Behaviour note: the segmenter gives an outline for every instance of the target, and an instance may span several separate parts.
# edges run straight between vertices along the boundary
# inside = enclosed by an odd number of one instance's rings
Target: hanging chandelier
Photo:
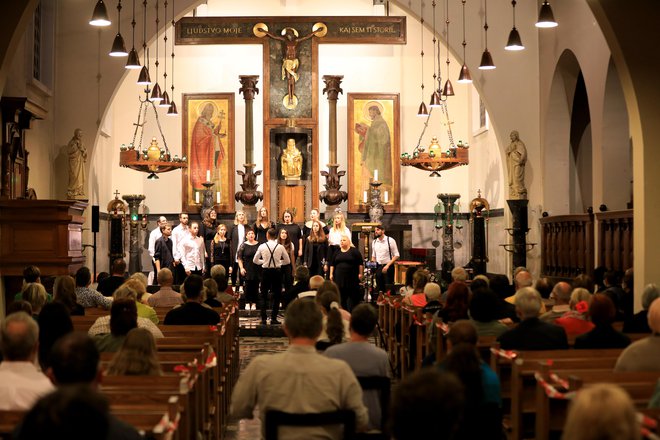
[[[122,144],[120,148],[120,166],[129,168],[138,171],[149,173],[148,179],[158,179],[157,174],[187,167],[187,160],[186,156],[179,158],[177,154],[172,157],[161,127],[155,103],[149,99],[149,88],[145,90],[146,95],[145,99],[139,98],[140,104],[137,120],[132,140],[128,145]],[[162,148],[158,144],[158,139],[153,136],[148,147],[143,147],[144,128],[147,123],[147,116],[149,109],[153,110],[155,120],[162,143]]]

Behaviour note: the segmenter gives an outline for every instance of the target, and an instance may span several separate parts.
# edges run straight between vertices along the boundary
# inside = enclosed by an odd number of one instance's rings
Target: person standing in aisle
[[[282,281],[281,265],[290,264],[290,258],[288,252],[277,241],[277,232],[274,228],[270,228],[267,234],[268,241],[260,245],[253,259],[254,263],[262,267],[262,278],[258,301],[261,314],[262,325],[266,325],[267,313],[268,295],[269,291],[272,292],[273,304],[271,318],[271,325],[275,325],[279,324],[277,317],[279,310],[279,303],[281,299]]]

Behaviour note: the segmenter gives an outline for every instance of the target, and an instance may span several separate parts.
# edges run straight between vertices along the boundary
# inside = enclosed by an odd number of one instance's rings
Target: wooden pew
[[[618,385],[627,392],[638,409],[646,408],[655,388],[660,372],[623,372],[579,370],[563,370],[561,378],[568,381],[570,391],[576,391],[583,387],[587,387],[597,383],[612,383]],[[567,415],[570,399],[564,398],[560,395],[552,398],[546,394],[546,389],[541,381],[537,381],[536,397],[537,409],[535,435],[536,440],[546,440],[557,437],[557,433],[563,429]],[[537,377],[547,381],[540,373]]]

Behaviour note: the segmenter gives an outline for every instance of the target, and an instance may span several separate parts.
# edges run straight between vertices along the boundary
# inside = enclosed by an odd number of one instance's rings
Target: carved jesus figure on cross
[[[327,31],[327,27],[322,23],[316,23],[312,28],[312,32],[303,37],[299,37],[299,33],[296,29],[289,27],[285,27],[281,32],[281,36],[270,32],[267,25],[263,23],[259,23],[254,26],[253,31],[255,35],[260,38],[267,36],[275,40],[283,42],[282,80],[287,80],[287,96],[285,97],[284,104],[289,109],[297,107],[297,99],[294,94],[295,88],[295,84],[299,78],[298,72],[299,62],[297,52],[298,44],[315,36],[322,37],[326,35]]]

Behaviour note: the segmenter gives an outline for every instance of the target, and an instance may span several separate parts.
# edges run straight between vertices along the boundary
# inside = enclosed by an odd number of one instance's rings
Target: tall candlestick
[[[374,171],[374,181],[378,181],[378,171],[376,168]]]
[[[207,170],[206,173],[206,182],[211,181],[211,175],[210,170]]]
[[[368,192],[365,190],[363,193],[363,202],[366,203],[367,203],[368,199]]]
[[[195,203],[198,204],[199,204],[199,192],[195,192]]]
[[[221,196],[220,191],[217,191],[216,194],[216,203],[219,204],[221,203]]]

